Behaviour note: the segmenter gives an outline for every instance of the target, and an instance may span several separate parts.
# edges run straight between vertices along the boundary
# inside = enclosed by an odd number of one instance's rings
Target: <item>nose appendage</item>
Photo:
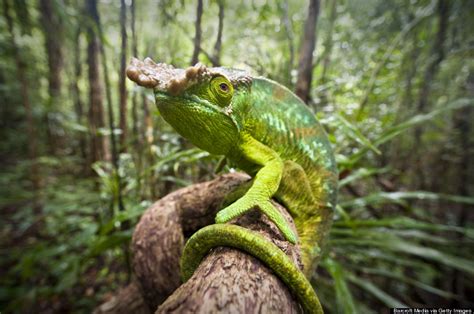
[[[126,71],[128,78],[143,87],[157,89],[175,96],[180,93],[191,85],[204,78],[210,77],[211,74],[207,67],[200,63],[186,69],[180,69],[164,63],[155,63],[152,59],[146,58],[143,62],[135,58],[132,58]]]

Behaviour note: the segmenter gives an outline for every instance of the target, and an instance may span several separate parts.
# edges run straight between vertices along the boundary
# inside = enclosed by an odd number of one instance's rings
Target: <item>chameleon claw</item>
[[[282,214],[273,206],[269,200],[248,202],[245,197],[238,200],[234,203],[218,212],[216,216],[215,220],[217,224],[221,224],[226,223],[231,220],[242,215],[247,211],[256,206],[258,206],[263,213],[274,223],[283,235],[286,240],[293,244],[297,243],[297,238],[295,234]]]
[[[219,224],[226,223],[233,219],[242,215],[247,211],[253,207],[253,205],[251,204],[246,204],[249,202],[245,202],[245,199],[239,199],[234,203],[219,211],[216,216],[215,221]]]
[[[282,214],[272,205],[270,201],[266,201],[265,203],[259,205],[260,208],[277,227],[283,235],[287,241],[293,244],[296,244],[297,238],[295,234]]]

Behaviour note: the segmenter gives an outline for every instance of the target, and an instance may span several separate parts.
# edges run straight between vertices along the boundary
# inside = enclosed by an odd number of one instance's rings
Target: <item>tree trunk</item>
[[[305,25],[302,45],[299,58],[298,75],[295,92],[305,103],[308,103],[310,99],[310,94],[312,78],[312,70],[313,54],[316,43],[316,28],[318,17],[320,4],[319,0],[310,0],[308,16]]]
[[[120,140],[120,151],[124,152],[126,149],[127,127],[127,101],[126,78],[126,69],[127,47],[126,17],[126,7],[125,0],[121,0],[120,15],[121,41],[120,71],[119,74],[119,92],[120,114],[120,127],[121,131]]]
[[[31,31],[33,27],[33,24],[30,12],[30,7],[27,0],[16,0],[11,2],[13,2],[13,9],[15,13],[16,17],[16,20],[20,22],[18,26],[19,26],[21,34],[23,35],[28,34],[26,35],[31,35]]]
[[[144,165],[145,159],[143,155],[144,149],[143,141],[140,132],[140,125],[144,125],[140,123],[138,103],[138,93],[135,89],[132,92],[132,141],[134,152],[132,155],[134,159],[135,169],[137,174],[136,179],[137,177],[136,191],[138,195],[142,198],[142,190],[143,182],[147,182],[143,179],[146,177],[146,174],[142,174],[142,170]],[[136,1],[132,0],[130,9],[131,13],[130,23],[131,35],[131,48],[133,57],[138,57],[137,39],[136,30]]]
[[[137,149],[140,145],[140,142],[138,122],[139,121],[138,114],[138,108],[137,93],[133,91],[132,100],[132,129],[135,146]],[[131,39],[132,53],[133,57],[138,57],[137,41],[136,32],[136,1],[132,0],[131,5],[131,27],[132,41]]]
[[[40,188],[40,184],[39,169],[37,161],[37,136],[35,119],[33,118],[33,114],[29,97],[29,88],[26,73],[26,64],[22,57],[16,40],[13,20],[10,14],[10,6],[8,0],[3,0],[3,11],[10,37],[10,43],[14,58],[17,70],[17,75],[20,86],[20,93],[21,101],[25,111],[26,119],[27,145],[28,153],[28,157],[31,163],[30,179],[32,183],[32,186],[35,191]],[[38,208],[38,204],[35,204],[35,208]],[[38,202],[36,198],[34,202]]]
[[[90,165],[97,161],[104,160],[106,149],[106,138],[99,134],[99,129],[105,126],[104,120],[103,97],[103,92],[102,83],[100,79],[99,62],[100,45],[98,36],[92,23],[87,23],[87,30],[88,43],[87,52],[88,73],[89,85],[89,100],[90,104],[89,109],[89,121],[91,145]],[[86,11],[90,18],[94,21],[98,20],[98,13],[96,0],[87,0],[86,5]]]
[[[217,67],[221,66],[220,61],[221,56],[222,38],[224,23],[224,19],[225,3],[223,0],[219,0],[217,1],[218,9],[218,29],[216,41],[214,46],[213,57],[211,60],[213,66]]]
[[[292,74],[294,62],[295,49],[294,48],[294,36],[292,24],[289,15],[289,2],[290,1],[286,0],[281,3],[282,19],[282,23],[285,29],[285,33],[288,42],[289,58],[287,65],[286,82],[286,86],[291,86],[292,82]]]
[[[81,97],[81,93],[78,82],[80,81],[82,74],[81,46],[80,42],[81,40],[81,34],[82,32],[81,27],[78,27],[74,38],[74,78],[71,82],[71,87],[74,103],[74,108],[76,116],[76,121],[80,126],[84,125],[84,106]],[[87,160],[86,139],[84,132],[79,132],[79,151],[84,163],[84,169],[86,173],[88,168],[89,170],[91,166],[87,164]]]
[[[325,44],[325,48],[322,67],[321,82],[322,87],[323,85],[323,90],[321,96],[321,102],[320,106],[322,107],[326,105],[328,101],[327,85],[326,87],[327,81],[327,75],[329,68],[330,64],[333,45],[333,36],[334,24],[336,19],[337,11],[337,0],[331,0],[331,4],[329,21],[329,25],[328,29],[326,33],[327,37]]]
[[[122,193],[122,187],[120,173],[119,173],[117,144],[114,132],[115,128],[114,116],[111,92],[111,86],[108,73],[107,58],[104,46],[102,40],[104,37],[100,20],[99,12],[98,12],[96,4],[96,0],[88,0],[95,3],[95,10],[96,8],[94,19],[95,25],[98,32],[99,38],[99,46],[102,57],[102,66],[105,84],[106,98],[107,102],[110,137],[111,146],[112,150],[112,154],[111,158],[114,169],[114,175],[117,182],[117,193],[114,197],[118,204],[119,211],[123,211],[125,210],[123,202]],[[126,222],[122,225],[125,227],[128,223]],[[113,209],[111,212],[111,216],[113,216]]]
[[[154,141],[153,121],[150,112],[149,108],[148,101],[146,94],[142,94],[143,123],[142,132],[142,138],[141,140],[144,146],[142,155],[144,162],[144,168],[151,167],[153,163],[153,155],[151,151],[151,146]],[[145,179],[145,184],[149,189],[149,195],[153,198],[159,197],[158,196],[159,191],[156,187],[156,182],[154,172],[147,172]]]
[[[412,36],[413,40],[413,47],[408,57],[407,62],[407,68],[405,72],[406,73],[405,78],[406,85],[405,88],[405,92],[403,95],[401,106],[405,112],[410,107],[413,102],[413,82],[416,76],[418,67],[416,65],[420,52],[420,48],[418,44],[419,43],[418,38],[418,31],[415,29]],[[404,119],[407,117],[402,117],[400,118]]]
[[[227,195],[249,180],[248,176],[240,174],[227,174],[208,182],[198,184],[173,192],[154,204],[145,212],[135,230],[132,242],[134,257],[133,263],[136,281],[96,309],[96,313],[113,313],[100,310],[113,308],[114,313],[138,312],[143,313],[156,311],[157,313],[180,312],[207,313],[211,312],[272,313],[296,313],[301,309],[285,285],[265,266],[255,258],[241,251],[224,247],[215,249],[203,260],[191,279],[180,287],[179,261],[186,237],[206,225],[213,223],[215,215]],[[277,228],[263,215],[255,209],[233,222],[257,231],[277,245],[291,257],[295,263],[299,265],[299,254],[298,247],[290,244],[284,240]],[[282,207],[274,203],[290,221],[291,218]],[[147,304],[137,309],[136,304]],[[120,306],[118,300],[124,300]]]
[[[431,90],[431,86],[441,63],[445,56],[444,44],[446,39],[446,35],[448,26],[449,12],[449,0],[439,0],[437,9],[438,19],[438,30],[436,36],[435,42],[432,48],[432,58],[424,74],[417,105],[417,114],[424,113],[429,102]],[[418,188],[424,189],[426,185],[425,174],[423,173],[425,168],[423,164],[423,154],[416,153],[421,144],[421,140],[423,128],[420,126],[416,126],[414,133],[415,137],[414,142],[416,160],[414,165],[422,172],[417,176],[419,180]]]
[[[111,297],[105,302],[101,305],[96,308],[93,312],[95,314],[127,314],[131,313],[136,314],[147,314],[152,313],[145,302],[141,293],[140,288],[135,282],[129,285],[119,290],[119,291],[116,295]]]
[[[458,182],[456,194],[465,197],[473,196],[474,181],[471,174],[474,172],[474,156],[472,148],[474,143],[472,135],[472,122],[474,118],[474,112],[471,106],[466,106],[454,114],[453,123],[458,132],[458,141],[460,149],[459,163],[457,169]],[[464,273],[456,270],[453,273],[452,291],[461,296],[469,295],[469,291],[466,286],[467,280]],[[474,205],[470,204],[460,204],[459,211],[457,217],[457,226],[464,227],[474,218]],[[470,72],[464,86],[469,97],[474,97],[474,74]],[[463,300],[460,306],[468,308],[469,304]],[[458,237],[460,242],[466,241],[461,233]],[[456,301],[452,300],[452,305],[457,306]]]
[[[51,154],[56,154],[58,142],[59,142],[54,130],[55,129],[54,120],[50,115],[56,111],[60,101],[61,89],[61,73],[63,65],[63,56],[61,43],[62,41],[62,31],[63,25],[60,15],[55,12],[54,4],[52,0],[40,0],[39,5],[41,16],[41,23],[43,28],[45,39],[45,45],[49,72],[48,76],[49,90],[49,105],[46,114],[46,121],[48,140]]]
[[[143,99],[142,97],[143,103],[144,125],[144,127],[145,125],[143,137],[144,135],[144,140],[148,146],[152,145],[154,141],[153,126],[153,121],[148,104],[148,100],[145,94],[143,94]]]
[[[415,87],[414,81],[417,76],[417,71],[419,70],[418,63],[420,52],[419,40],[418,36],[419,32],[417,28],[414,28],[410,36],[411,44],[412,45],[411,49],[404,57],[403,65],[401,67],[400,80],[404,80],[405,83],[403,87],[402,98],[397,110],[396,119],[394,124],[402,122],[410,115],[410,107],[412,107],[413,101],[413,91]],[[400,170],[400,173],[404,173],[410,168],[413,161],[412,155],[412,151],[406,148],[406,139],[399,137],[392,140],[392,144],[387,146],[388,153],[387,154],[391,159],[389,162],[393,165],[398,165],[394,167]],[[415,19],[415,15],[409,12],[409,17],[410,25]]]
[[[447,29],[448,25],[449,11],[449,5],[448,0],[439,0],[438,3],[438,33],[437,31],[435,42],[432,49],[432,59],[425,72],[420,91],[417,109],[418,113],[424,112],[428,103],[431,89],[432,82],[439,68],[440,63],[442,62],[445,56],[444,45],[446,38]]]
[[[203,2],[202,0],[198,0],[197,7],[196,15],[195,30],[194,45],[194,49],[191,61],[191,65],[198,63],[199,59],[199,55],[201,44],[201,38],[202,34],[201,27],[201,22],[203,11]]]

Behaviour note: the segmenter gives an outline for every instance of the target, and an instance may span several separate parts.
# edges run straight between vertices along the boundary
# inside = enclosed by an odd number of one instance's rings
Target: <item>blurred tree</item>
[[[132,0],[130,8],[131,14],[130,24],[131,32],[131,48],[133,57],[138,57],[137,39],[136,30],[136,1]],[[138,125],[139,117],[138,119],[137,96],[137,92],[133,90],[132,95],[132,130],[134,142],[136,149],[139,145],[140,138],[138,130]]]
[[[292,74],[294,63],[295,54],[294,41],[294,33],[292,23],[289,14],[289,2],[290,1],[287,0],[280,2],[281,18],[281,24],[283,24],[285,30],[285,34],[287,39],[289,56],[287,63],[286,86],[292,86]]]
[[[63,65],[62,41],[64,40],[63,31],[64,26],[61,15],[58,12],[54,1],[50,0],[40,0],[39,5],[41,16],[41,22],[43,29],[45,40],[45,48],[47,57],[48,71],[49,97],[48,106],[46,112],[46,122],[49,145],[50,152],[55,155],[59,144],[58,137],[55,130],[58,126],[56,125],[54,115],[58,109],[60,102],[62,81],[61,76]]]
[[[100,79],[99,63],[100,43],[96,27],[99,18],[97,8],[97,0],[87,0],[86,5],[86,13],[89,19],[86,19],[88,44],[87,49],[88,76],[89,84],[89,122],[91,145],[88,167],[92,172],[91,165],[95,162],[105,160],[108,149],[106,138],[101,135],[101,130],[105,125],[104,119],[103,98],[103,90],[102,83]]]
[[[304,102],[308,103],[311,98],[310,92],[311,92],[312,73],[313,65],[313,55],[316,43],[316,27],[318,19],[320,4],[319,0],[310,0],[307,19],[305,25],[299,58],[298,71],[298,76],[296,84],[295,92]]]
[[[19,26],[20,26],[21,33],[24,34],[31,35],[33,25],[30,12],[30,8],[29,4],[27,0],[15,0],[17,1],[13,1],[13,8],[19,22],[20,21],[21,22]]]
[[[31,164],[30,175],[30,179],[34,190],[38,190],[40,186],[39,166],[37,162],[38,153],[37,144],[37,133],[36,122],[33,116],[29,93],[30,94],[27,76],[27,64],[23,58],[19,47],[17,43],[14,26],[14,22],[10,12],[10,7],[9,0],[3,0],[3,13],[6,21],[9,34],[10,47],[15,61],[18,81],[20,85],[20,92],[22,105],[24,109],[26,120],[27,144],[28,158]],[[39,210],[38,200],[35,197],[35,208]]]
[[[126,150],[127,128],[127,100],[126,77],[127,48],[127,33],[126,28],[127,16],[126,14],[127,8],[125,0],[120,0],[120,19],[121,41],[120,67],[119,74],[119,93],[120,115],[120,123],[119,123],[121,131],[120,138],[120,151],[123,152]]]
[[[436,38],[432,47],[430,59],[429,63],[424,73],[417,103],[417,113],[424,113],[427,109],[430,99],[430,93],[433,81],[441,63],[445,57],[445,43],[448,29],[449,11],[449,1],[445,0],[438,0],[437,10],[438,20],[438,28],[436,34]],[[427,185],[426,178],[426,174],[422,171],[426,169],[423,165],[424,158],[422,153],[417,153],[415,159],[415,163],[421,171],[418,177],[420,189],[426,189]],[[419,149],[421,143],[422,127],[418,127],[415,129],[414,136],[415,148]]]
[[[218,26],[217,35],[213,51],[213,55],[211,59],[211,61],[212,65],[217,67],[221,65],[221,60],[220,62],[221,56],[222,43],[222,39],[224,24],[224,20],[225,2],[222,0],[217,0],[218,10]]]
[[[322,71],[320,81],[321,85],[323,85],[323,89],[321,95],[320,106],[325,106],[328,101],[327,96],[328,98],[327,87],[325,86],[327,83],[327,77],[330,64],[333,45],[333,36],[334,26],[337,14],[337,0],[330,0],[331,5],[330,8],[329,25],[326,34],[325,49],[322,58],[323,59],[322,64]]]
[[[199,55],[201,48],[201,35],[202,37],[201,23],[203,12],[203,1],[201,0],[197,0],[196,18],[195,25],[194,47],[194,48],[190,64],[192,65],[196,64],[199,60]]]
[[[73,44],[74,50],[73,48],[74,64],[73,63],[74,71],[74,78],[71,82],[72,97],[74,104],[74,109],[76,117],[76,121],[79,126],[86,125],[84,114],[84,104],[81,95],[81,90],[79,86],[80,81],[82,76],[82,67],[83,63],[81,51],[82,50],[81,41],[81,37],[83,29],[81,25],[78,25],[75,31]],[[87,160],[88,156],[87,145],[87,141],[85,132],[81,131],[79,134],[79,149],[80,155],[83,161],[84,173],[88,172],[87,166],[88,168]]]

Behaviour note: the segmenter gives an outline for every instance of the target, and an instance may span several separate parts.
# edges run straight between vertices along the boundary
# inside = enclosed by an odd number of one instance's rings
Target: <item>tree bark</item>
[[[121,42],[120,70],[119,75],[119,92],[120,114],[120,121],[119,123],[121,131],[120,140],[120,151],[123,152],[126,150],[127,126],[127,104],[126,73],[127,44],[126,17],[126,7],[125,0],[121,0],[120,15]]]
[[[435,42],[432,49],[432,59],[425,72],[423,81],[419,96],[418,105],[417,109],[419,113],[424,112],[429,101],[429,97],[431,89],[432,82],[439,68],[440,63],[442,62],[445,57],[444,43],[446,39],[446,35],[447,31],[449,14],[449,5],[448,0],[439,0],[438,3],[438,33],[437,31]]]
[[[445,57],[444,43],[445,43],[448,25],[449,13],[449,0],[439,0],[437,8],[438,20],[438,29],[433,47],[432,48],[432,56],[431,61],[425,71],[418,99],[417,109],[417,114],[424,113],[429,102],[431,90],[431,86],[441,63]],[[422,172],[417,176],[419,180],[418,184],[420,189],[425,189],[426,185],[425,174],[423,174],[425,167],[423,167],[423,154],[416,153],[421,144],[422,140],[421,140],[423,128],[421,126],[417,126],[414,131],[414,135],[415,137],[414,142],[415,151],[414,155],[416,159],[415,164],[418,169]]]
[[[136,280],[128,287],[128,297],[119,298],[128,301],[133,294],[136,302],[124,302],[122,310],[114,308],[117,313],[131,312],[130,304],[139,304],[142,298],[149,312],[163,313],[172,312],[192,312],[196,313],[221,312],[236,312],[255,313],[259,312],[294,313],[299,312],[299,306],[285,285],[257,259],[241,251],[229,248],[216,248],[203,260],[193,276],[188,282],[180,286],[179,261],[186,238],[203,226],[213,223],[216,212],[221,208],[223,201],[227,195],[249,180],[248,176],[241,174],[227,174],[208,182],[198,184],[173,192],[154,204],[145,212],[135,230],[132,242],[132,249],[134,253],[133,266]],[[242,217],[232,222],[257,231],[276,244],[294,260],[295,264],[300,265],[298,247],[290,244],[283,238],[276,226],[257,210],[253,210]],[[115,297],[98,307],[96,311],[117,304]],[[285,215],[291,222],[291,218],[281,206],[274,203]]]
[[[410,114],[411,116],[410,109],[413,103],[413,92],[415,88],[415,80],[419,67],[417,66],[419,57],[421,50],[418,37],[419,33],[418,29],[414,28],[410,36],[412,48],[404,57],[403,65],[400,68],[400,80],[404,80],[404,83],[401,101],[398,107],[395,122],[399,123],[405,120]],[[390,158],[389,162],[393,165],[397,165],[396,168],[400,170],[400,173],[404,173],[410,168],[413,161],[411,150],[404,149],[403,145],[406,145],[406,141],[401,136],[393,140],[391,144],[387,147],[388,152],[386,155]],[[411,25],[415,18],[414,14],[410,12],[408,17]]]
[[[26,75],[26,64],[21,55],[19,47],[18,47],[15,35],[13,20],[10,14],[10,6],[8,0],[3,0],[3,11],[10,37],[10,43],[14,58],[17,70],[17,75],[20,86],[20,93],[21,101],[25,111],[26,119],[27,142],[28,156],[31,163],[30,179],[34,190],[38,190],[40,186],[39,167],[37,161],[37,136],[35,119],[34,119],[29,96],[29,90],[28,81]],[[35,204],[35,208],[38,208],[38,204]]]
[[[472,149],[474,142],[472,135],[472,122],[474,118],[474,112],[471,106],[466,106],[454,114],[453,119],[454,128],[458,131],[457,141],[459,144],[460,150],[459,163],[457,169],[458,183],[456,189],[456,194],[461,196],[468,197],[473,194],[474,181],[470,175],[474,169],[474,155]],[[466,285],[467,281],[464,273],[456,270],[453,274],[452,290],[458,295],[470,295]],[[474,205],[465,204],[461,204],[459,210],[457,217],[457,225],[464,228],[474,217]],[[470,97],[474,97],[474,73],[469,73],[464,87]],[[461,306],[465,307],[469,306],[468,302],[462,301]],[[459,241],[463,241],[464,235],[458,235]],[[454,299],[452,302],[453,307],[458,305]]]
[[[285,29],[285,33],[288,43],[289,59],[287,64],[286,83],[287,86],[291,86],[292,82],[292,74],[294,62],[295,55],[294,42],[294,34],[292,24],[289,15],[289,2],[290,1],[286,0],[280,3],[280,10],[282,11],[282,15],[281,19]]]
[[[316,28],[319,12],[320,3],[319,0],[310,0],[308,15],[305,24],[303,39],[299,58],[298,75],[295,92],[305,103],[308,103],[310,99],[310,94],[312,78],[312,72],[313,54],[316,43]]]
[[[138,108],[137,93],[133,91],[132,100],[132,129],[134,142],[137,149],[140,147],[140,142],[138,120],[139,120],[138,115]],[[132,40],[131,38],[132,53],[133,57],[138,57],[137,39],[136,32],[136,1],[132,0],[131,5],[131,21],[130,19],[131,27],[131,32]]]
[[[91,145],[91,153],[90,160],[88,164],[92,165],[96,161],[104,160],[106,148],[106,138],[99,134],[99,129],[105,126],[104,118],[103,99],[103,92],[102,83],[100,79],[99,64],[100,42],[92,23],[87,23],[87,35],[88,41],[87,54],[89,89],[89,122]],[[86,11],[90,18],[94,21],[98,20],[98,13],[96,0],[88,0],[86,3]]]
[[[94,17],[95,27],[97,29],[99,40],[99,47],[102,58],[102,67],[105,85],[108,114],[110,136],[110,140],[112,151],[111,159],[114,170],[114,175],[117,185],[116,193],[117,193],[112,201],[111,211],[110,216],[113,217],[114,213],[113,208],[115,201],[117,202],[119,211],[125,211],[122,194],[122,185],[119,171],[118,158],[119,158],[118,153],[117,144],[114,131],[115,131],[115,126],[110,81],[108,73],[107,58],[103,42],[104,35],[97,6],[96,0],[89,0],[94,3],[95,11]],[[121,225],[122,229],[128,229],[128,220]]]
[[[201,38],[202,34],[201,27],[201,23],[203,11],[203,2],[202,0],[198,0],[197,4],[196,17],[195,28],[194,45],[194,49],[190,64],[193,65],[199,62],[199,55],[201,44]]]
[[[19,26],[21,34],[23,35],[28,34],[26,35],[31,35],[31,31],[33,27],[29,4],[27,0],[16,0],[11,2],[13,2],[13,9],[15,13],[16,17],[17,20],[20,21]]]
[[[81,36],[82,30],[80,26],[78,26],[76,31],[74,39],[74,78],[71,83],[71,87],[74,104],[74,108],[76,116],[76,121],[80,126],[84,125],[84,105],[81,98],[81,93],[78,82],[80,81],[82,74],[81,46]],[[87,141],[84,132],[79,132],[79,148],[80,154],[83,160],[84,172],[91,167],[87,163],[87,152],[86,145]]]
[[[326,33],[327,37],[325,44],[325,48],[322,67],[321,81],[321,85],[324,86],[321,96],[321,107],[325,106],[328,102],[328,98],[327,87],[325,86],[327,82],[327,75],[329,68],[330,64],[333,45],[333,36],[334,24],[336,19],[337,13],[337,0],[331,0],[330,14],[329,21],[329,25],[328,29]]]
[[[145,93],[142,94],[142,99],[143,121],[141,131],[141,141],[143,144],[142,150],[143,164],[143,168],[151,167],[154,162],[154,155],[151,150],[151,146],[154,141],[154,131],[153,120],[150,111],[149,106],[149,102]],[[157,181],[155,177],[155,172],[147,172],[144,176],[144,185],[148,188],[148,193],[152,199],[158,197],[158,193],[162,192],[164,191],[157,188]],[[170,181],[165,181],[164,185],[173,185],[168,182]],[[165,194],[170,191],[165,189],[164,194]],[[144,191],[145,195],[147,191]]]
[[[221,65],[220,60],[221,57],[222,39],[224,23],[225,3],[223,0],[219,0],[217,1],[218,9],[218,28],[216,41],[214,47],[213,56],[211,60],[210,60],[213,66],[218,67]]]
[[[55,112],[59,104],[61,92],[61,73],[63,66],[63,56],[61,43],[62,39],[62,29],[63,27],[61,17],[55,11],[53,0],[40,0],[39,5],[41,16],[41,22],[43,29],[45,40],[45,44],[49,74],[48,72],[49,94],[49,107],[46,113],[46,123],[49,146],[49,150],[52,154],[56,154],[58,142],[58,137],[55,133],[54,119],[51,117],[51,113]]]
[[[119,290],[117,294],[96,308],[93,312],[95,314],[127,314],[131,313],[136,314],[147,314],[151,313],[147,305],[144,300],[139,287],[136,283],[131,283],[131,284]]]

